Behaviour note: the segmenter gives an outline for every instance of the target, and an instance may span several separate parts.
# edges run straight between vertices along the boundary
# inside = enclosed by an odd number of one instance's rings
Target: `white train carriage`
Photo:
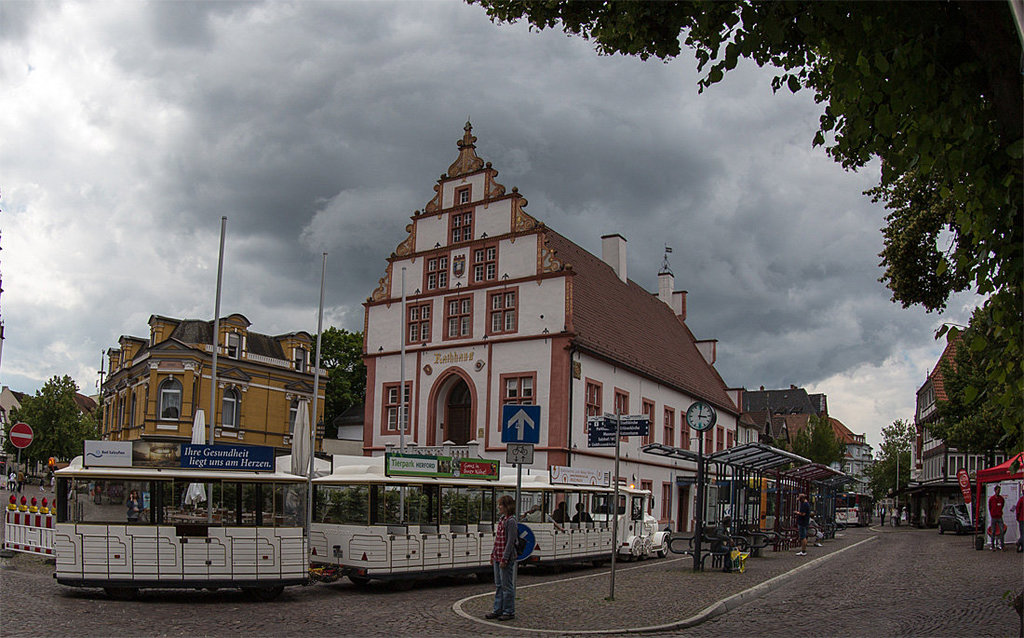
[[[304,478],[285,473],[136,467],[83,467],[82,457],[76,457],[68,467],[57,472],[57,522],[54,537],[57,582],[68,586],[104,588],[113,597],[133,597],[140,588],[240,588],[263,600],[275,597],[287,586],[308,583],[308,549],[303,527],[306,487]],[[135,512],[129,503],[134,498],[139,503]]]
[[[494,538],[497,499],[506,494],[515,496],[515,473],[506,471],[498,481],[385,476],[382,457],[348,458],[329,475],[314,480],[314,513],[310,531],[311,563],[315,566],[332,566],[358,584],[374,579],[394,579],[450,573],[487,571]],[[609,560],[612,550],[611,505],[613,488],[552,485],[546,475],[524,475],[518,520],[532,531],[536,544],[526,563],[537,564]],[[658,532],[656,522],[647,512],[650,492],[620,487],[619,556],[630,560],[666,553],[668,532]]]

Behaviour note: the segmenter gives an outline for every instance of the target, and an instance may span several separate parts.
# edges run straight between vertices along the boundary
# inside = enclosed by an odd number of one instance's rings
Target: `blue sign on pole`
[[[502,409],[502,428],[501,443],[527,443],[538,444],[540,437],[540,416],[541,408],[537,405],[505,405]]]
[[[520,562],[525,560],[534,550],[536,546],[536,541],[535,536],[531,529],[526,525],[522,523],[518,523],[517,534],[519,538],[525,541],[524,550],[517,556],[516,560]]]
[[[217,444],[213,445],[181,444],[180,456],[182,468],[192,468],[213,470],[274,471],[275,467],[274,451],[272,447],[264,446],[246,446]]]

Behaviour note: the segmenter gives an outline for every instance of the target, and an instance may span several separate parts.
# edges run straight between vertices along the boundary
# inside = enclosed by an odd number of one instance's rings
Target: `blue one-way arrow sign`
[[[540,406],[534,405],[505,405],[502,409],[502,431],[501,442],[506,443],[529,443],[538,444],[540,436]]]

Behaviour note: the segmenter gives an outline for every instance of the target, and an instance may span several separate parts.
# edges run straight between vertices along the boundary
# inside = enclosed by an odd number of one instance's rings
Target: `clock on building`
[[[686,416],[686,420],[689,426],[694,429],[700,431],[706,431],[712,428],[717,422],[717,411],[709,404],[702,401],[696,401],[687,409]]]

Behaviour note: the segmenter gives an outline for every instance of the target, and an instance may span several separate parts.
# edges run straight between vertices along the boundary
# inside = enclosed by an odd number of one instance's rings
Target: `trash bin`
[[[975,535],[975,550],[983,550],[985,546],[986,540],[984,535]]]

